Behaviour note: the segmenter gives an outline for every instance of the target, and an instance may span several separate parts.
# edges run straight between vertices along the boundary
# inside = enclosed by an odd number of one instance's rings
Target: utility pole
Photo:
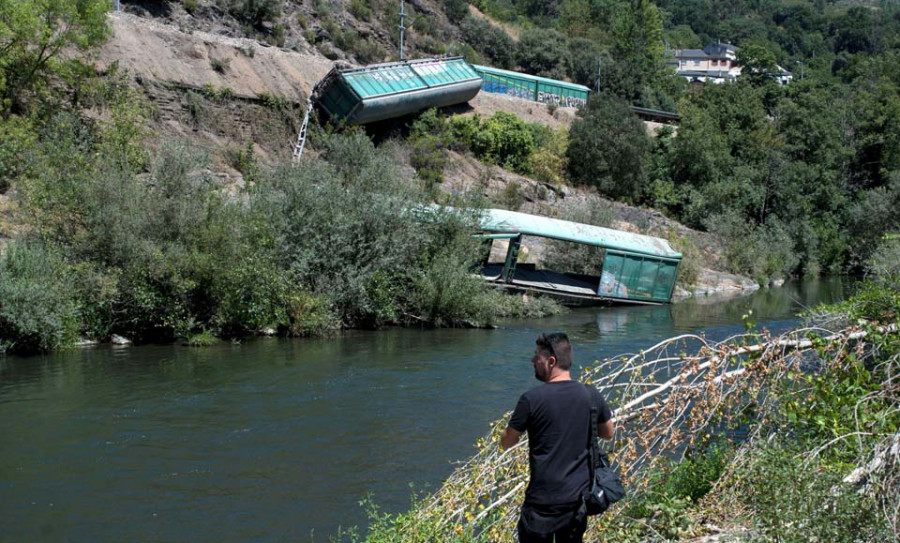
[[[601,89],[600,88],[601,83],[602,59],[598,57],[598,69],[596,83],[596,91],[599,95]]]
[[[404,24],[404,20],[406,16],[404,9],[404,4],[403,0],[401,0],[400,5],[400,22],[399,27],[400,31],[399,54],[399,60],[403,61],[404,32],[406,28]]]

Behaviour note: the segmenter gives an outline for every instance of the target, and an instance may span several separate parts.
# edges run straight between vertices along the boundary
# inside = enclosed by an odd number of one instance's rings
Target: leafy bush
[[[70,286],[71,274],[59,256],[36,242],[18,241],[10,245],[0,261],[0,352],[30,353],[47,351],[69,345],[77,339],[79,323],[78,305]]]
[[[517,62],[524,72],[533,75],[561,80],[566,78],[569,62],[569,53],[565,36],[555,30],[534,28],[523,32],[517,47]]]
[[[464,241],[457,237],[452,215],[440,215],[422,225],[417,223],[413,212],[424,199],[422,193],[402,179],[393,160],[385,153],[377,150],[363,133],[355,131],[346,136],[324,135],[321,143],[324,161],[306,161],[301,168],[282,168],[262,183],[253,205],[268,208],[263,214],[269,217],[275,231],[281,266],[289,271],[292,282],[329,301],[332,311],[348,326],[376,327],[387,323],[397,315],[416,315],[436,323],[452,323],[464,315],[481,318],[482,310],[475,301],[468,307],[466,300],[479,292],[474,284],[467,282],[469,249],[477,243],[466,235]],[[444,285],[466,285],[461,292],[444,291]]]
[[[887,239],[878,245],[867,263],[867,267],[868,275],[875,281],[884,285],[900,289],[900,239],[896,238],[892,239]]]
[[[645,165],[651,142],[645,131],[644,125],[630,110],[627,105],[608,94],[592,94],[585,107],[579,110],[578,117],[573,123],[569,134],[568,159],[568,170],[573,181],[596,186],[603,195],[635,201],[643,193],[646,177]]]
[[[468,2],[465,0],[443,0],[444,8],[445,12],[450,20],[454,23],[459,24],[468,14]]]
[[[533,178],[539,181],[551,183],[562,183],[566,178],[566,171],[568,163],[567,153],[568,145],[568,129],[560,128],[552,133],[529,158],[529,169]]]
[[[756,227],[732,214],[711,216],[707,222],[709,231],[719,236],[723,241],[726,259],[731,270],[736,273],[748,274],[761,284],[767,284],[770,279],[784,276],[794,271],[798,265],[799,259],[793,247],[793,242],[783,226],[775,220],[766,225]]]
[[[497,112],[489,118],[484,120],[481,124],[478,131],[473,134],[471,140],[467,142],[474,153],[478,156],[516,171],[527,172],[528,162],[529,157],[536,148],[533,133],[529,128],[527,124],[516,116],[505,112]]]
[[[359,20],[364,21],[369,21],[372,16],[372,9],[365,0],[351,0],[349,10],[352,15]]]
[[[739,486],[745,504],[753,508],[755,523],[767,538],[788,543],[799,543],[811,541],[890,541],[892,535],[874,500],[858,493],[850,486],[842,482],[842,471],[817,459],[805,459],[798,451],[775,444],[754,449],[745,477]]]
[[[356,57],[361,63],[368,64],[380,62],[384,60],[387,55],[387,53],[383,47],[376,42],[368,39],[364,39],[356,42],[352,49],[352,50]]]
[[[237,18],[258,27],[264,22],[273,20],[280,15],[282,8],[282,0],[219,0],[230,13]]]
[[[490,59],[497,67],[509,69],[515,65],[515,55],[516,47],[515,43],[504,30],[493,25],[487,21],[467,15],[460,25],[464,41],[483,56]]]

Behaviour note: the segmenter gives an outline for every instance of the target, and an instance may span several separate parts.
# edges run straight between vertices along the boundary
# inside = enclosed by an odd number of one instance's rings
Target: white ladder
[[[313,105],[313,101],[315,94],[311,93],[307,101],[305,114],[301,126],[297,141],[294,147],[293,156],[294,162],[301,158],[305,145],[308,130],[308,126]]]

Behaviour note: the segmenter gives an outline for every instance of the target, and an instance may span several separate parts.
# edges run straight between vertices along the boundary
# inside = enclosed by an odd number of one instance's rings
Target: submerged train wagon
[[[482,90],[486,92],[504,94],[542,103],[551,103],[559,106],[574,107],[583,107],[586,103],[590,89],[585,86],[526,74],[479,65],[472,66],[483,78]]]
[[[421,59],[372,65],[363,68],[343,70],[332,69],[317,86],[316,105],[332,119],[352,124],[364,124],[402,116],[432,107],[444,107],[466,102],[474,97],[481,89],[482,77],[461,57],[441,59]]]
[[[570,305],[616,302],[623,303],[656,304],[668,303],[672,297],[678,267],[682,258],[664,239],[562,220],[497,209],[485,210],[480,220],[481,238],[491,243],[498,239],[508,240],[505,262],[501,264],[485,264],[481,273],[486,280],[511,289],[549,294]],[[533,236],[595,246],[602,249],[602,270],[600,275],[570,273],[565,270],[538,269],[534,264],[518,264],[518,257],[524,236]]]

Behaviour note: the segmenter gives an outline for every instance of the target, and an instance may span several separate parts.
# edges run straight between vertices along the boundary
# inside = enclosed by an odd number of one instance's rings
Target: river
[[[792,283],[726,301],[688,301],[669,306],[580,309],[553,318],[504,322],[497,330],[393,329],[375,332],[348,332],[328,339],[260,339],[199,349],[173,345],[129,347],[102,346],[31,358],[0,357],[0,518],[4,519],[0,542],[238,542],[327,541],[341,526],[366,525],[366,515],[358,503],[369,492],[385,511],[399,511],[408,506],[411,492],[433,489],[473,450],[473,444],[534,382],[530,359],[537,333],[550,330],[567,330],[574,345],[576,366],[598,359],[639,350],[667,337],[690,331],[718,339],[743,331],[742,316],[751,308],[758,325],[777,332],[797,324],[796,313],[814,304],[842,300],[850,287],[838,280]]]

